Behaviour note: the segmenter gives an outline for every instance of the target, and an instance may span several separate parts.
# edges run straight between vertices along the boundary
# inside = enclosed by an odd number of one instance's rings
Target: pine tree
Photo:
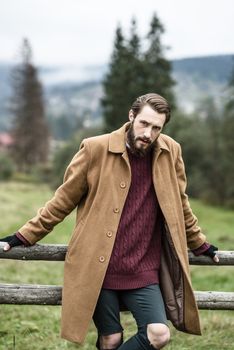
[[[140,48],[141,46],[140,39],[137,33],[137,22],[135,18],[133,17],[131,21],[130,35],[129,44],[129,50],[132,55],[136,58],[140,59]]]
[[[104,92],[104,97],[102,100],[102,104],[106,131],[111,131],[119,127],[127,121],[129,107],[133,101],[137,96],[138,91],[139,91],[138,72],[140,68],[139,53],[139,48],[140,42],[136,32],[136,23],[133,19],[132,26],[132,35],[129,43],[124,37],[120,26],[117,27],[115,38],[114,47],[109,68],[109,71],[103,82]]]
[[[121,27],[119,25],[116,31],[113,51],[109,68],[109,71],[105,78],[103,82],[104,93],[104,97],[101,102],[102,102],[105,124],[105,128],[107,132],[114,128],[118,127],[119,122],[118,118],[121,118],[121,111],[125,110],[126,103],[123,92],[124,87],[123,84],[123,80],[125,80],[124,73],[124,66],[127,64],[126,59],[126,49],[123,36]],[[118,108],[115,107],[118,106]]]
[[[108,73],[103,81],[104,95],[102,100],[103,114],[105,125],[105,131],[111,131],[119,127],[127,121],[129,108],[133,102],[138,96],[151,92],[156,92],[169,99],[171,105],[175,105],[172,89],[174,82],[171,76],[171,64],[165,59],[161,42],[161,35],[164,30],[158,18],[154,15],[149,33],[147,37],[149,43],[147,51],[143,54],[142,49],[141,41],[137,33],[137,24],[134,17],[131,22],[130,35],[129,41],[125,39],[120,26],[116,30],[115,42]]]
[[[38,79],[38,75],[37,70],[32,63],[32,52],[30,44],[28,40],[24,38],[20,52],[21,63],[14,68],[12,72],[12,81],[13,95],[11,101],[11,109],[14,119],[13,118],[12,134],[14,139],[15,145],[12,151],[13,157],[20,171],[30,172],[32,167],[37,164],[46,162],[48,157],[49,139],[49,131],[45,116],[42,86]]]
[[[129,76],[128,105],[128,109],[132,103],[137,97],[146,93],[145,86],[144,63],[142,59],[141,42],[139,37],[137,33],[137,23],[135,18],[132,18],[130,32],[130,36],[129,40],[127,44],[129,55],[128,62],[129,72]]]
[[[165,48],[162,44],[161,37],[164,32],[164,27],[156,14],[154,14],[151,21],[150,25],[150,29],[147,35],[148,47],[145,53],[144,58],[145,91],[150,92],[155,92],[167,98],[171,106],[175,106],[175,99],[172,90],[172,88],[175,83],[171,76],[172,70],[171,63],[166,59],[164,54]]]

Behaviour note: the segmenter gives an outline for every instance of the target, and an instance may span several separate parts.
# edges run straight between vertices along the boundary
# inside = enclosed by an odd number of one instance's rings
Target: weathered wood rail
[[[47,305],[61,305],[62,286],[42,285],[4,284],[0,284],[0,304],[8,304]],[[3,252],[4,243],[0,242],[0,259],[29,260],[60,261],[64,261],[67,250],[67,245],[55,245],[37,244],[31,247],[16,247],[7,252]],[[217,292],[213,291],[201,292],[196,291],[195,294],[199,309],[228,310],[234,310],[234,292]],[[220,260],[218,264],[214,263],[211,259],[205,256],[196,257],[189,251],[189,261],[191,265],[212,265],[216,267],[221,266],[234,266],[234,251],[218,251],[219,260]]]

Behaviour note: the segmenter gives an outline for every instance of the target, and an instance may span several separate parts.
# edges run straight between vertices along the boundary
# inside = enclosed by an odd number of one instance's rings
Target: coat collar
[[[126,132],[128,129],[130,125],[130,122],[126,122],[120,129],[114,131],[110,134],[109,141],[109,151],[113,153],[122,153],[126,151]]]
[[[129,128],[130,124],[130,122],[126,122],[120,129],[114,131],[110,134],[109,141],[109,151],[113,153],[124,153],[126,150],[126,132]],[[158,139],[156,144],[155,151],[156,151],[160,149],[165,150],[170,152],[170,150],[162,135],[160,135]]]

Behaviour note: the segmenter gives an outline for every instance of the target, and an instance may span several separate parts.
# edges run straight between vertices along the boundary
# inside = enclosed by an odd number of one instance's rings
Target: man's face
[[[128,132],[128,143],[132,152],[137,155],[142,156],[149,152],[154,145],[163,128],[166,118],[165,113],[159,113],[151,108],[149,105],[145,105],[142,109],[140,113],[134,118],[132,110],[130,110],[129,115],[129,120],[132,122]]]

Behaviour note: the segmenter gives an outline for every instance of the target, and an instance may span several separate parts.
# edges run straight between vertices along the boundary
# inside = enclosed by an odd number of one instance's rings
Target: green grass
[[[92,323],[84,346],[78,346],[60,339],[59,335],[60,321],[60,306],[32,306],[0,305],[0,349],[7,350],[41,350],[70,349],[95,350],[96,331]],[[53,195],[46,185],[15,183],[8,183],[0,183],[1,237],[8,235],[15,231],[34,215],[39,207]],[[172,339],[167,349],[173,350],[200,349],[208,349],[217,350],[234,349],[234,311],[204,311],[200,311],[203,333],[202,337],[191,336],[177,331],[171,326]],[[63,276],[63,262],[30,262],[9,260],[1,260],[0,269],[0,283],[62,284]],[[209,241],[218,246],[220,250],[234,250],[234,238],[233,234],[234,222],[234,212],[201,204],[199,201],[192,200],[191,204]],[[213,290],[234,291],[233,267],[207,267],[191,266],[193,285],[195,290]],[[51,234],[44,238],[41,242],[54,243],[67,243],[74,225],[75,214],[73,213],[57,226]],[[122,320],[126,338],[132,335],[136,330],[134,322],[130,314],[122,314]]]

